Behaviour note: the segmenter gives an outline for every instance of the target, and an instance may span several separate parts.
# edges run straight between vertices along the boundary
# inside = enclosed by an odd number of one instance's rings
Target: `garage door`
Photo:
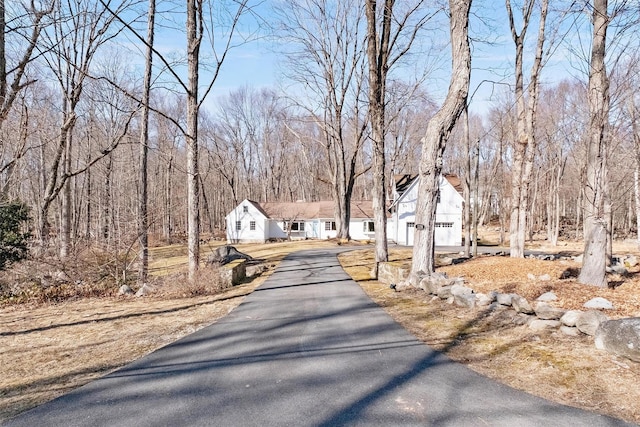
[[[434,238],[436,246],[447,246],[452,245],[453,239],[453,222],[435,222],[435,233]]]
[[[407,222],[406,239],[406,245],[411,246],[413,245],[414,241],[414,239],[415,223],[411,222],[409,222],[408,224]]]

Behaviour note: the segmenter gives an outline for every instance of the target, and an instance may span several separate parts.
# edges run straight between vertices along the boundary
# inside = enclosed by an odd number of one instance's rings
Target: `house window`
[[[304,227],[305,223],[296,221],[297,222],[291,222],[290,225],[290,230],[293,231],[304,231],[305,229]]]
[[[243,213],[248,213],[249,209],[248,206],[243,206]]]
[[[241,231],[242,229],[242,221],[236,221],[236,229],[237,231]]]
[[[415,223],[413,222],[408,222],[407,225],[408,228],[415,228]]]
[[[363,224],[363,229],[364,233],[371,233],[375,232],[374,222],[372,221],[364,221]]]
[[[326,221],[325,224],[325,231],[335,231],[336,229],[336,222],[334,221]]]
[[[436,222],[435,225],[436,228],[453,228],[453,223],[451,222]]]
[[[254,221],[250,221],[250,223],[249,227],[251,231],[255,231],[256,229],[256,222]]]
[[[439,190],[437,193],[437,198],[436,203],[441,203],[441,195]]]

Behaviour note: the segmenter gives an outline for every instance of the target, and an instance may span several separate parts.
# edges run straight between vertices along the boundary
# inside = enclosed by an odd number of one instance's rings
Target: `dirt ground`
[[[513,387],[557,402],[598,412],[640,424],[640,364],[596,349],[592,337],[585,335],[570,337],[558,332],[533,332],[513,310],[462,309],[420,291],[396,292],[379,282],[365,279],[373,263],[372,250],[352,252],[341,256],[341,261],[349,273],[357,279],[367,294],[396,320],[421,340],[476,371]],[[577,284],[575,278],[559,279],[565,271],[577,271],[579,264],[570,260],[547,261],[491,256],[481,256],[465,263],[437,268],[451,277],[464,277],[466,285],[478,292],[500,291],[519,294],[532,301],[545,292],[553,291],[559,298],[551,304],[567,309],[581,309],[585,302],[598,295],[613,302],[615,309],[606,311],[608,318],[634,317],[640,315],[640,267],[632,268],[628,277],[612,276],[608,279],[616,288],[603,289]],[[408,261],[411,255],[409,250],[392,250],[391,259],[395,261]],[[614,253],[625,254],[638,253],[634,245],[618,245]],[[528,274],[539,276],[549,274],[552,279],[548,281],[530,280]]]
[[[266,275],[215,296],[184,298],[107,298],[70,301],[59,304],[5,306],[0,310],[0,421],[53,398],[117,368],[179,338],[214,322],[234,308],[265,279]],[[396,292],[368,277],[373,262],[372,245],[360,250],[348,253],[340,258],[343,265],[373,299],[417,337],[477,371],[512,386],[555,401],[604,413],[640,424],[640,364],[596,350],[591,336],[568,337],[558,333],[533,333],[525,326],[519,326],[511,310],[488,312],[461,309],[432,298],[422,292]],[[552,289],[560,299],[553,304],[567,308],[578,308],[592,296],[602,296],[613,302],[616,310],[606,313],[612,318],[640,315],[640,273],[635,269],[628,277],[612,277],[615,289],[599,289],[577,285],[573,279],[557,279],[564,270],[578,266],[572,261],[513,260],[506,257],[480,257],[469,262],[440,268],[451,276],[463,276],[467,284],[479,292],[498,290],[518,293],[530,299]],[[329,242],[301,242],[293,244],[275,244],[244,246],[238,248],[273,265],[291,251],[336,244]],[[157,274],[184,268],[186,252],[180,247],[156,248],[152,266]],[[393,250],[392,259],[410,261],[411,250]],[[616,246],[616,253],[635,253],[635,244]],[[528,280],[528,272],[535,275],[550,274],[552,281]],[[580,250],[579,246],[565,243],[560,249],[564,251]]]

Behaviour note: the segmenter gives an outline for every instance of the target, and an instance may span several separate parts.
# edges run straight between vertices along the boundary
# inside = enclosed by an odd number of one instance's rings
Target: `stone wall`
[[[507,294],[493,291],[488,294],[475,293],[474,289],[464,286],[463,278],[448,278],[446,274],[438,273],[425,274],[420,277],[410,277],[410,268],[404,263],[380,263],[378,280],[396,290],[401,291],[409,288],[420,289],[451,304],[467,309],[480,308],[484,310],[511,309],[519,315],[519,324],[523,324],[536,331],[557,330],[570,337],[584,334],[595,337],[595,346],[599,349],[636,361],[640,361],[640,318],[610,320],[604,312],[614,308],[610,302],[602,298],[595,298],[584,304],[585,310],[566,310],[554,306],[553,302],[557,300],[557,296],[552,292],[547,292],[532,302],[517,294]]]

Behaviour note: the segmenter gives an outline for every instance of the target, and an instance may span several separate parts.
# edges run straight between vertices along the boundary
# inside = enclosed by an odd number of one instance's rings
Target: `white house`
[[[228,243],[262,243],[272,239],[322,239],[335,238],[337,234],[333,201],[307,202],[279,202],[259,203],[246,199],[226,216],[227,239]],[[368,240],[374,238],[373,214],[371,201],[351,201],[351,216],[349,227],[351,238],[357,240]]]
[[[462,220],[463,200],[459,178],[453,175],[440,175],[439,180],[439,186],[438,203],[436,208],[435,241],[435,246],[462,246]],[[414,175],[403,175],[396,178],[394,200],[390,209],[391,216],[388,220],[387,227],[388,239],[394,241],[400,245],[413,245],[415,226],[415,215],[417,200],[419,178]]]

